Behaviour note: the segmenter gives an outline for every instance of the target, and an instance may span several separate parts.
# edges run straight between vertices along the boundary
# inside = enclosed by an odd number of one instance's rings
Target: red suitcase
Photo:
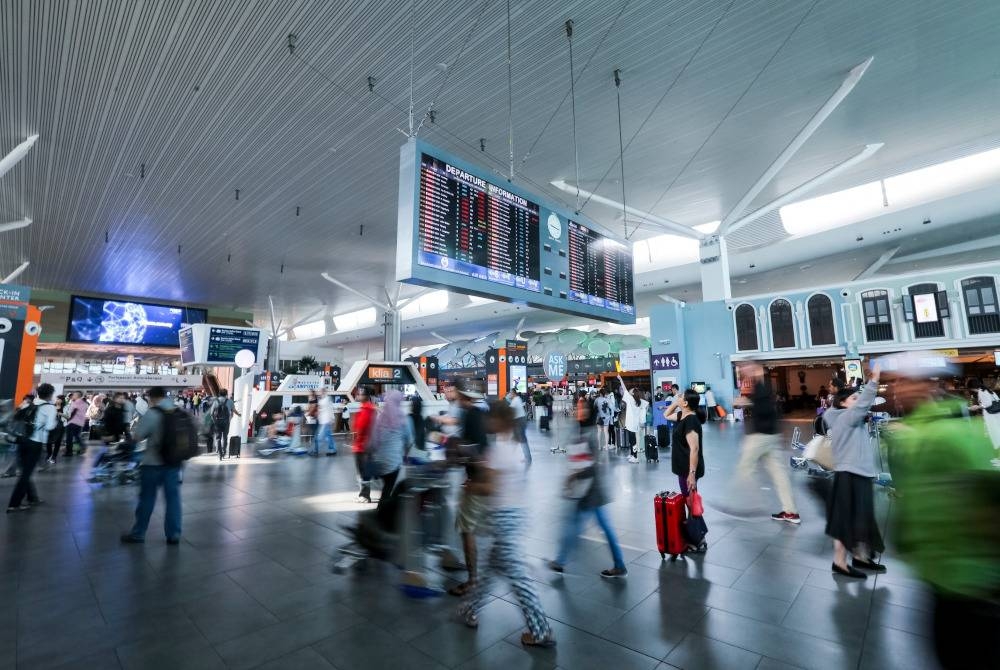
[[[685,552],[686,544],[682,530],[686,514],[685,496],[680,493],[663,491],[654,496],[654,509],[657,547],[663,559],[669,553],[673,558]]]

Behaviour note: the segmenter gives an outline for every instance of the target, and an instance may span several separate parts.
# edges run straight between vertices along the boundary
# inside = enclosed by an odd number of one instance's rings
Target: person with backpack
[[[228,396],[228,389],[221,389],[218,396],[213,403],[210,411],[213,425],[215,443],[219,454],[225,454],[227,449],[227,442],[230,429],[231,420],[233,415],[240,416],[239,412],[235,410],[233,402]]]
[[[48,439],[48,434],[56,425],[56,410],[51,401],[55,390],[51,384],[43,383],[38,386],[36,398],[30,403],[23,404],[15,413],[7,429],[17,440],[17,460],[20,466],[20,473],[14,488],[6,512],[10,513],[26,510],[43,502],[39,497],[31,477],[40,459]],[[22,503],[27,496],[27,504]]]
[[[136,426],[133,436],[136,441],[147,440],[140,464],[140,490],[134,525],[130,531],[121,536],[121,542],[128,544],[143,544],[151,515],[155,506],[158,488],[163,488],[166,507],[164,526],[167,544],[176,545],[180,543],[182,517],[180,493],[181,464],[197,452],[198,442],[194,421],[189,414],[175,406],[162,387],[151,387],[148,392],[149,411],[142,417]]]

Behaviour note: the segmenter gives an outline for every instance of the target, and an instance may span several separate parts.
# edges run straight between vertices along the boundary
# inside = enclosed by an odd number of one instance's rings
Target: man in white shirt
[[[532,464],[532,457],[526,434],[527,416],[523,400],[516,389],[512,389],[508,392],[507,401],[513,412],[514,426],[513,437],[521,446],[527,468]]]
[[[707,420],[710,421],[715,421],[717,413],[717,402],[714,393],[711,388],[711,386],[707,386],[704,396],[706,404]]]
[[[318,402],[318,415],[319,429],[315,439],[317,455],[322,444],[326,444],[326,455],[331,456],[336,455],[337,451],[333,434],[334,412],[334,403],[328,393],[322,393]]]
[[[57,420],[55,408],[51,401],[55,389],[51,384],[43,383],[37,387],[37,397],[33,400],[34,410],[30,419],[30,435],[19,440],[17,448],[21,472],[10,498],[7,513],[22,511],[43,502],[39,497],[31,477],[40,459],[50,431],[55,428]],[[27,495],[27,504],[22,503]],[[20,408],[25,409],[27,405]]]
[[[644,433],[645,420],[648,403],[642,396],[640,389],[636,387],[629,392],[619,374],[618,379],[621,387],[624,401],[626,406],[625,425],[632,453],[628,460],[632,463],[638,463],[639,435]]]

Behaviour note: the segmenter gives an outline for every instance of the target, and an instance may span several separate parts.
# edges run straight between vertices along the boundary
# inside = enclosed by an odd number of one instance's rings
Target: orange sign
[[[371,379],[379,379],[392,380],[394,376],[394,368],[370,366],[367,372],[367,376]]]

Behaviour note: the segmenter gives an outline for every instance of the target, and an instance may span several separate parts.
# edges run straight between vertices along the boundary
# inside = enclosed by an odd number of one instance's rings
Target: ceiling
[[[176,0],[79,3],[68,0],[1,0],[0,10],[0,155],[36,132],[40,138],[30,154],[0,181],[0,222],[32,217],[31,227],[2,234],[0,274],[32,261],[18,281],[35,287],[116,294],[252,310],[264,324],[270,295],[286,325],[325,308],[335,314],[366,306],[363,300],[322,280],[327,271],[367,294],[378,295],[393,281],[399,148],[407,131],[411,76],[419,137],[472,161],[505,173],[507,166],[507,4],[498,0],[329,3],[321,0],[199,2]],[[575,198],[548,185],[554,179],[575,182],[568,45],[563,22],[572,20],[580,186],[621,200],[615,70],[620,68],[626,199],[630,205],[691,226],[722,218],[839,85],[848,70],[871,55],[876,59],[858,86],[750,206],[763,204],[854,154],[867,142],[885,142],[879,154],[822,187],[832,191],[1000,145],[1000,4],[992,0],[946,3],[927,0],[840,1],[764,0],[632,0],[560,2],[512,0],[511,26],[515,182],[574,208]],[[801,279],[798,266],[836,252],[825,282],[851,279],[896,241],[871,236],[857,244],[851,228],[790,242],[773,214],[739,231],[731,241],[736,293],[743,278],[755,289]],[[957,201],[939,206],[937,227],[977,220],[963,235],[996,234],[999,197],[987,192],[971,208]],[[697,291],[696,265],[637,279],[640,310],[663,292]],[[618,211],[588,201],[582,212],[616,232],[623,232]],[[906,244],[918,251],[929,233],[909,221]],[[486,308],[482,318],[520,319],[514,307]],[[424,324],[425,329],[447,327],[451,314]],[[567,318],[529,311],[539,323]],[[420,121],[433,104],[434,121]]]

